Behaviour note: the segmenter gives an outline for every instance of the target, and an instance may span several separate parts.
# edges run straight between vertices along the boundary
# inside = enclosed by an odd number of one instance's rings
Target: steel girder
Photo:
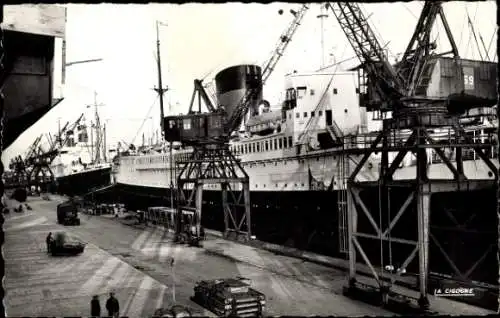
[[[196,227],[196,234],[200,234],[203,201],[202,197],[204,184],[219,184],[222,191],[222,207],[224,215],[224,236],[228,237],[235,233],[237,238],[242,237],[248,241],[252,235],[251,228],[250,197],[249,178],[244,169],[225,144],[213,144],[195,147],[193,152],[182,159],[176,161],[176,168],[178,172],[177,183],[177,216],[176,235],[180,234],[186,224]],[[192,215],[191,217],[185,215]]]
[[[429,232],[430,208],[430,198],[433,193],[467,191],[473,189],[494,187],[498,179],[498,169],[481,149],[492,145],[474,143],[459,126],[448,127],[455,130],[454,139],[441,144],[432,138],[427,127],[414,127],[412,133],[405,141],[397,140],[388,120],[385,120],[383,130],[365,151],[363,158],[350,174],[347,187],[349,267],[349,287],[355,287],[358,269],[356,260],[359,254],[377,283],[382,294],[382,302],[386,301],[392,284],[400,279],[403,271],[393,268],[391,250],[397,245],[406,245],[407,256],[400,258],[401,264],[400,269],[406,269],[417,256],[418,262],[418,283],[420,294],[418,303],[421,308],[429,308],[428,289],[429,241],[439,247],[436,237]],[[462,148],[471,148],[492,172],[492,178],[483,180],[469,180],[463,172]],[[432,148],[454,176],[452,180],[430,180],[427,175],[428,161],[426,149]],[[356,177],[372,153],[377,151],[381,153],[381,162],[379,178],[377,181],[362,182],[356,181]],[[416,178],[412,180],[393,180],[393,175],[410,149],[416,154]],[[413,224],[417,223],[417,240],[392,236],[390,232],[395,232],[399,221],[404,215],[413,213]],[[408,189],[407,195],[398,207],[398,211],[391,216],[390,189]],[[378,191],[378,206],[371,210],[367,208],[368,202],[360,196],[360,191],[372,188]],[[372,243],[371,250],[379,242],[380,250],[379,264],[376,264],[363,245],[362,240]],[[456,149],[456,167],[444,153],[443,148]],[[361,232],[357,227],[362,217],[372,230],[371,233]],[[392,272],[388,274],[384,267],[384,261],[390,258],[386,264],[392,266]],[[389,152],[396,152],[394,160],[389,164]],[[445,252],[445,257],[452,267],[456,267]],[[474,266],[464,274],[458,271],[462,277],[474,270]],[[399,233],[412,231],[408,228],[403,228]],[[379,221],[373,217],[378,213]],[[377,266],[382,267],[378,271]]]

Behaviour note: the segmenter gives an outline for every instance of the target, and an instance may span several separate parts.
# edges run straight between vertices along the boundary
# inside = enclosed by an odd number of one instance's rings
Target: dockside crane
[[[22,187],[26,186],[27,177],[28,173],[28,164],[27,166],[28,159],[32,157],[36,152],[42,139],[42,135],[39,135],[34,141],[28,148],[24,156],[24,160],[20,155],[13,158],[9,164],[9,168],[14,171],[15,178],[16,182],[12,185],[17,187],[22,186]]]
[[[401,304],[401,299],[411,306],[407,309],[428,310],[429,241],[439,247],[437,240],[429,231],[430,195],[436,192],[459,192],[469,188],[494,187],[498,178],[498,170],[481,149],[493,146],[474,142],[465,134],[459,118],[472,109],[493,107],[497,102],[496,87],[488,82],[494,81],[496,64],[461,59],[443,11],[441,1],[426,1],[414,33],[401,61],[392,66],[357,3],[340,2],[327,4],[333,13],[362,64],[359,70],[360,106],[377,113],[383,122],[383,130],[367,145],[355,145],[345,150],[348,155],[362,155],[362,159],[353,170],[345,172],[348,177],[347,192],[349,282],[344,291],[348,295],[367,301],[369,292],[375,292],[375,299],[387,306],[394,303]],[[398,294],[391,289],[391,284],[400,279],[399,275],[409,266],[418,254],[418,283],[421,297],[414,299]],[[463,175],[462,148],[471,148],[484,162],[490,171],[490,177],[483,180],[469,180]],[[430,147],[447,166],[453,176],[453,180],[431,180],[427,173],[427,151]],[[451,51],[437,54],[432,51],[437,47],[430,40],[430,31],[438,15],[440,17],[451,45]],[[381,152],[381,162],[378,182],[363,182],[355,179],[373,152]],[[412,240],[390,235],[397,230],[397,222],[404,213],[413,215],[417,224],[417,238]],[[416,155],[416,178],[405,180],[394,180],[393,175],[409,150]],[[360,254],[377,283],[377,287],[360,284],[356,279],[356,259]],[[407,198],[402,205],[394,206],[389,193],[409,189]],[[477,89],[475,75],[478,71],[491,72],[490,78],[483,80],[487,90]],[[450,139],[437,141],[431,136],[436,129],[449,131]],[[397,245],[400,252],[403,245],[410,246],[407,257],[391,254]],[[444,153],[443,148],[450,148],[456,152],[456,167]],[[379,198],[375,205],[360,196],[360,192],[371,193]],[[410,130],[411,134],[405,141],[397,137],[402,130]],[[442,82],[449,87],[444,92],[432,90]],[[389,152],[396,152],[394,159],[389,164]],[[370,224],[373,229],[360,228],[361,223]],[[395,215],[390,214],[394,208],[400,211]],[[396,262],[402,265],[394,272]],[[389,284],[382,277],[389,277]],[[447,72],[442,77],[439,72]],[[465,278],[460,272],[456,275]],[[443,56],[452,54],[451,58]]]
[[[42,134],[35,139],[35,140],[30,146],[27,150],[25,155],[24,158],[27,159],[32,157],[36,151],[36,150],[39,146],[42,138]]]
[[[271,75],[280,59],[284,55],[285,51],[301,23],[305,15],[309,9],[309,4],[305,3],[301,7],[298,12],[291,10],[294,18],[290,25],[286,28],[284,33],[280,36],[275,49],[269,60],[267,62],[262,68],[262,84],[263,86]],[[260,92],[256,90],[249,89],[238,105],[226,124],[226,128],[229,134],[230,134],[237,130],[246,114],[251,104],[251,100]]]
[[[301,24],[305,15],[309,9],[310,5],[306,3],[297,11],[292,10],[290,11],[294,18],[290,24],[280,36],[275,46],[275,48],[271,56],[261,68],[262,72],[261,79],[263,86],[274,70],[277,64],[283,55],[288,45],[292,39],[298,28]],[[207,96],[202,98],[209,108],[208,101],[216,101],[216,96],[212,83],[204,84],[203,85],[201,80],[195,80],[195,92],[198,88],[200,94]],[[234,119],[236,121],[232,124],[239,127],[244,116],[238,120],[236,120],[242,113],[246,114],[248,110],[248,105],[246,109],[244,105],[247,105],[252,96],[258,92],[249,92],[249,96],[245,96],[240,102],[236,109],[242,109],[234,113]],[[208,94],[199,90],[200,88],[196,85],[201,85],[204,89],[209,91]],[[235,131],[234,128],[231,132]],[[209,95],[212,98],[208,98]],[[231,120],[227,121],[231,123]],[[191,103],[193,103],[193,99]]]
[[[224,233],[225,237],[230,237],[233,233],[236,238],[251,239],[250,194],[249,177],[239,162],[230,151],[229,142],[232,135],[240,126],[244,117],[260,92],[260,89],[248,88],[244,95],[233,109],[232,113],[228,113],[222,106],[215,107],[206,93],[201,80],[194,80],[194,89],[188,114],[183,116],[170,116],[164,118],[165,136],[167,141],[174,142],[180,141],[184,146],[193,147],[193,152],[185,157],[176,160],[177,184],[177,202],[176,235],[177,241],[182,242],[186,240],[185,232],[192,233],[189,240],[194,244],[199,244],[201,219],[203,184],[220,184],[222,191],[225,228]],[[261,74],[256,74],[251,78],[247,78],[247,87],[254,87],[252,81],[261,81],[263,85],[272,73],[309,8],[309,4],[305,4],[297,11],[291,11],[295,18],[280,37],[277,45],[271,57],[264,66]],[[208,113],[201,113],[202,99],[208,109]],[[196,93],[198,93],[198,110],[194,109]]]
[[[55,143],[59,145],[59,147],[63,147],[63,137],[64,133],[68,127],[69,123],[69,121],[67,121],[63,127],[59,129],[55,139]],[[54,144],[53,146],[55,146]]]
[[[27,178],[29,185],[36,185],[54,182],[54,175],[50,167],[50,166],[59,153],[60,149],[66,145],[68,141],[68,132],[73,132],[75,128],[79,125],[85,114],[81,114],[77,120],[68,128],[69,122],[65,124],[63,128],[58,133],[56,140],[60,140],[60,142],[55,142],[50,145],[48,150],[44,151],[41,147],[38,147],[37,152],[29,158],[27,165],[29,168]],[[40,174],[42,174],[42,181],[38,180]]]

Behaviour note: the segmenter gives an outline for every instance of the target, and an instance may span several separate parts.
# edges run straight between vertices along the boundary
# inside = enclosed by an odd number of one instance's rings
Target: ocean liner
[[[346,147],[367,147],[382,127],[376,112],[368,112],[359,106],[366,90],[358,72],[353,69],[333,72],[292,73],[285,76],[284,99],[277,112],[261,96],[253,106],[242,130],[230,141],[230,148],[249,175],[253,234],[260,240],[333,256],[342,256],[347,252],[345,199],[341,196],[346,184],[346,166],[358,164],[362,156],[351,155],[346,163],[342,154]],[[176,187],[176,162],[189,154],[192,150],[180,144],[164,145],[160,151],[139,155],[121,154],[114,158],[115,198],[132,209],[143,209],[148,206],[173,205],[171,193]],[[431,225],[435,231],[448,231],[448,236],[456,238],[442,247],[461,267],[470,267],[470,258],[461,257],[476,245],[494,246],[496,229],[495,225],[495,193],[492,189],[472,191],[459,197],[450,193],[435,195]],[[261,76],[261,67],[254,65],[237,65],[222,69],[215,78],[217,104],[229,110],[241,100],[248,88],[247,79]],[[453,77],[454,59],[439,55],[429,60],[418,86],[421,94],[431,98],[453,93],[454,86]],[[467,91],[469,95],[483,98],[493,105],[497,102],[496,89],[496,63],[461,59],[462,66],[467,76]],[[476,108],[462,118],[466,132],[477,144],[489,141],[495,146],[497,121],[495,110],[491,108]],[[204,185],[202,224],[209,229],[222,230],[224,225],[219,185]],[[483,201],[483,209],[493,213],[475,214],[473,235],[454,225],[442,230],[443,215],[453,210],[474,211],[473,202]],[[494,180],[494,172],[472,152],[463,152],[463,170],[468,179]],[[482,263],[485,267],[472,274],[474,280],[496,284],[496,255],[492,252],[485,252]],[[438,154],[428,148],[428,176],[433,179],[452,179],[452,175]],[[396,170],[394,179],[415,179],[415,153],[409,152]],[[363,180],[378,180],[380,155],[374,153],[364,165],[358,175]],[[430,265],[431,271],[455,275],[445,261],[433,258]],[[431,138],[445,142],[454,137],[452,129],[435,129]],[[498,168],[498,153],[496,147],[484,150]],[[451,151],[445,155],[453,161],[456,153]],[[190,126],[191,122],[184,122],[184,129]],[[402,142],[409,136],[400,136]]]

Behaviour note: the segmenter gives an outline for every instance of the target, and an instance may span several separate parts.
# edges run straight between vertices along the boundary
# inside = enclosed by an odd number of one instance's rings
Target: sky
[[[262,65],[270,58],[280,36],[292,21],[291,9],[298,10],[302,4],[284,3],[258,4],[225,3],[221,4],[160,4],[130,5],[104,4],[93,5],[67,4],[66,46],[67,62],[99,58],[103,58],[101,62],[74,65],[67,68],[64,90],[64,100],[17,139],[1,156],[6,166],[12,157],[26,152],[27,147],[41,134],[57,132],[58,122],[75,121],[83,111],[89,120],[92,115],[87,106],[94,103],[94,92],[96,92],[100,118],[106,123],[108,144],[112,147],[118,142],[141,144],[143,132],[148,138],[152,131],[159,130],[160,122],[158,95],[152,89],[157,86],[156,49],[156,19],[168,25],[160,27],[160,35],[163,85],[170,89],[165,96],[165,115],[187,112],[193,88],[193,79],[200,78],[212,79],[218,71],[232,65],[248,63]],[[283,76],[295,70],[309,72],[320,68],[323,54],[327,64],[347,60],[344,64],[326,69],[333,72],[357,64],[354,52],[330,10],[323,24],[324,45],[321,45],[320,9],[318,4],[313,4],[264,88],[264,98],[276,106],[280,101],[284,83]],[[405,50],[416,24],[424,2],[362,3],[361,7],[381,44],[387,47],[391,61]],[[468,13],[478,36],[482,36],[486,46],[491,42],[490,57],[496,53],[496,1],[477,2],[445,2],[443,8],[462,57],[479,59],[478,50],[466,19]],[[444,31],[439,21],[432,35],[442,50],[446,52],[448,45]]]

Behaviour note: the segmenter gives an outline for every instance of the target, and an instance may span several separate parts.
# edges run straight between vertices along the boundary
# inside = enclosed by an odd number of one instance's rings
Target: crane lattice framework
[[[180,141],[186,146],[192,147],[193,152],[183,158],[176,159],[175,168],[177,175],[177,202],[176,233],[177,239],[181,239],[181,235],[186,226],[196,229],[195,236],[200,237],[200,232],[203,190],[204,184],[220,184],[222,192],[222,206],[225,224],[224,235],[229,238],[234,233],[235,239],[251,240],[250,191],[249,178],[238,159],[229,150],[229,141],[231,136],[240,126],[252,103],[260,93],[260,89],[251,87],[261,87],[269,77],[280,59],[309,8],[305,3],[297,12],[293,11],[293,20],[280,37],[277,45],[271,57],[261,69],[247,79],[247,90],[230,115],[221,107],[215,108],[203,87],[201,80],[194,80],[194,90],[188,114],[184,116],[170,116],[164,118],[165,136],[167,141]],[[210,113],[201,113],[202,101]],[[198,111],[194,113],[194,109],[197,93]],[[258,81],[262,85],[257,85],[253,82]]]
[[[43,186],[53,183],[55,179],[54,173],[50,167],[52,163],[59,153],[59,148],[65,145],[69,137],[62,137],[68,132],[73,132],[84,116],[82,113],[77,120],[68,129],[69,123],[68,121],[58,134],[57,139],[59,142],[52,143],[48,151],[44,151],[40,145],[36,149],[34,152],[30,152],[30,156],[26,158],[27,176],[28,185]]]
[[[178,188],[178,215],[185,215],[186,211],[195,213],[190,225],[196,225],[196,234],[200,231],[203,186],[207,184],[220,184],[222,192],[222,208],[224,215],[224,236],[230,238],[233,234],[235,239],[249,239],[252,234],[251,227],[249,177],[241,165],[239,160],[234,157],[229,148],[223,145],[206,144],[194,147],[193,153],[187,158],[178,160],[176,169],[180,171],[177,182]]]
[[[180,117],[165,117],[166,139],[173,138],[172,129],[177,125],[186,125],[186,120],[191,125],[201,128],[194,136],[179,136],[185,145],[192,147],[193,152],[184,156],[178,157],[175,162],[175,169],[177,177],[177,198],[176,239],[180,241],[184,226],[195,227],[196,235],[200,236],[203,196],[203,187],[207,184],[220,184],[222,192],[222,207],[225,221],[224,234],[227,238],[233,233],[236,239],[242,238],[249,239],[251,235],[249,178],[239,162],[230,151],[227,140],[227,129],[224,125],[227,115],[222,109],[215,109],[207,95],[200,80],[195,80],[193,94],[188,115]],[[201,114],[203,103],[210,112]],[[193,110],[197,99],[198,109],[196,114]]]
[[[165,135],[167,141],[182,141],[184,145],[192,148],[193,152],[185,155],[176,157],[175,170],[177,177],[177,196],[176,240],[180,241],[186,226],[195,228],[196,237],[200,237],[200,233],[203,199],[203,189],[205,184],[219,184],[222,191],[222,206],[225,224],[224,231],[225,238],[234,235],[236,239],[250,239],[251,231],[249,178],[240,163],[229,150],[227,120],[227,115],[225,111],[214,107],[204,89],[201,80],[195,80],[193,93],[188,115],[165,117]],[[210,113],[202,113],[202,103],[208,109]],[[253,93],[244,96],[251,98],[255,90],[249,90]],[[199,109],[194,111],[196,103]],[[185,133],[194,130],[194,134]]]
[[[487,142],[477,143],[466,134],[460,120],[464,112],[477,107],[490,107],[496,104],[496,93],[492,100],[472,97],[465,94],[475,89],[464,80],[465,66],[460,58],[439,1],[426,1],[414,34],[401,62],[394,67],[389,62],[357,3],[328,3],[355,52],[363,64],[360,70],[360,106],[379,113],[383,129],[376,137],[360,138],[344,142],[345,156],[362,155],[362,159],[349,171],[344,171],[344,176],[347,181],[347,199],[349,282],[345,289],[346,294],[353,296],[367,295],[362,291],[375,291],[377,302],[387,305],[390,301],[401,297],[391,289],[393,283],[401,279],[401,272],[394,266],[399,263],[399,269],[406,269],[417,256],[418,262],[418,283],[420,294],[418,299],[405,296],[405,300],[416,301],[418,310],[429,308],[429,272],[429,249],[431,242],[438,249],[460,279],[465,280],[481,260],[477,261],[468,271],[461,271],[443,249],[442,245],[429,229],[431,195],[436,193],[465,191],[494,187],[498,179],[498,169],[482,150],[493,147],[493,138],[486,137]],[[438,14],[440,16],[452,48],[448,54],[453,54],[455,87],[445,96],[437,98],[426,96],[426,91],[420,88],[430,81],[433,60],[443,55],[434,55],[430,52],[435,46],[430,40],[429,33]],[[464,172],[463,151],[471,148],[483,162],[489,171],[475,179],[468,179]],[[430,179],[428,173],[428,153],[430,149],[436,152],[453,177],[445,180]],[[381,159],[378,180],[368,181],[359,176],[370,156],[379,152]],[[395,173],[409,151],[416,156],[415,176],[404,179],[395,178]],[[366,264],[378,287],[360,283],[358,273],[359,265],[355,262],[359,256]],[[417,223],[416,239],[408,239],[409,226],[413,227]],[[446,150],[455,152],[456,161],[454,165],[446,154]],[[434,134],[436,130],[446,131],[445,136]],[[370,204],[367,195],[371,192],[374,203]],[[411,223],[402,223],[405,214]],[[403,190],[406,195],[403,201],[401,196]],[[394,250],[404,255],[393,255]],[[390,154],[394,155],[393,160],[389,162]]]

